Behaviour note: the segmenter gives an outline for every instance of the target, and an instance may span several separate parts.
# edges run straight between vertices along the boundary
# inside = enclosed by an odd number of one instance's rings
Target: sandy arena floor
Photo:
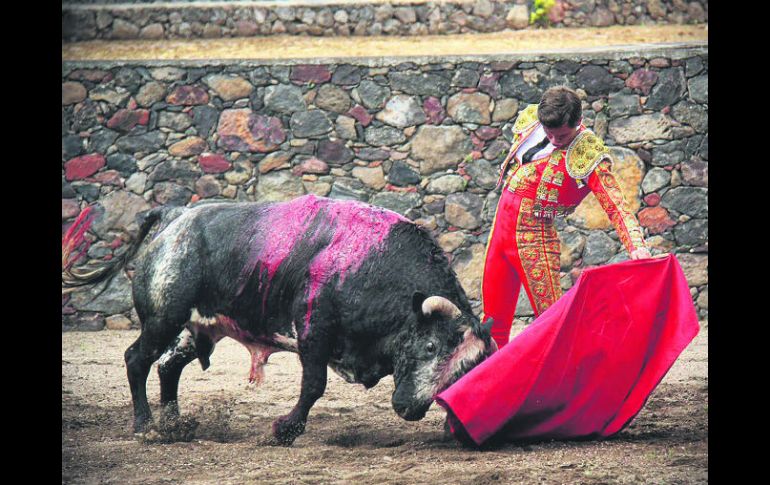
[[[705,327],[682,355],[629,428],[607,441],[508,444],[485,451],[467,450],[443,433],[444,411],[434,404],[424,419],[418,422],[402,421],[389,406],[394,381],[389,376],[368,392],[362,386],[349,384],[330,371],[326,393],[312,409],[305,433],[289,448],[269,446],[271,421],[289,411],[298,397],[301,374],[297,356],[287,353],[275,354],[266,368],[266,381],[258,388],[247,384],[249,359],[247,351],[233,340],[221,341],[212,357],[212,366],[204,373],[196,361],[185,369],[180,384],[180,404],[183,415],[195,417],[200,423],[194,441],[165,444],[139,442],[131,432],[132,411],[123,358],[124,349],[139,335],[137,331],[68,332],[62,334],[62,484],[143,484],[344,483],[444,484],[531,483],[705,483],[708,479],[708,331]],[[158,375],[154,368],[148,382],[148,396],[157,416],[159,397]]]

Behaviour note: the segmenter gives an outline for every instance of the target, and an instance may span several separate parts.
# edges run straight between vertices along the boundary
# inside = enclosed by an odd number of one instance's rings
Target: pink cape
[[[639,412],[652,392],[684,349],[699,332],[699,324],[686,280],[675,256],[630,261],[584,270],[573,287],[508,344],[436,397],[436,402],[447,410],[450,427],[455,435],[468,435],[479,446],[492,436],[510,440],[568,439],[610,436],[624,429]]]

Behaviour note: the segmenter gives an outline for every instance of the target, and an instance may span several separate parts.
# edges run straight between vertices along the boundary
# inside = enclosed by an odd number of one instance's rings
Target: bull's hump
[[[340,283],[349,272],[358,268],[365,257],[375,248],[382,248],[383,242],[395,224],[410,221],[397,213],[357,201],[331,199],[310,194],[285,202],[270,204],[260,211],[260,217],[253,219],[252,227],[241,228],[248,234],[256,236],[247,238],[251,241],[248,258],[239,278],[241,289],[258,264],[266,271],[268,285],[286,259],[292,254],[300,241],[312,244],[324,241],[309,264],[311,276],[311,301],[317,289],[333,275],[340,275]]]
[[[336,250],[347,249],[346,254],[353,250],[353,255],[358,255],[375,245],[380,244],[395,223],[410,221],[397,213],[357,201],[332,199],[310,195],[306,195],[288,202],[272,205],[264,216],[258,222],[263,232],[269,232],[270,236],[261,252],[261,259],[265,261],[274,260],[279,263],[289,255],[297,242],[307,237],[316,238],[323,234],[329,238],[329,246]]]
[[[289,202],[285,203],[291,211],[297,210],[301,213],[303,208],[309,208],[317,212],[322,209],[335,216],[352,214],[356,215],[360,218],[360,222],[366,224],[381,224],[390,225],[400,222],[411,222],[406,218],[395,212],[384,208],[371,205],[360,201],[332,199],[311,194],[296,198]]]
[[[293,250],[299,240],[327,241],[313,257],[309,265],[309,279],[306,288],[307,311],[305,316],[302,337],[309,331],[314,301],[324,286],[335,276],[340,286],[350,274],[355,273],[371,253],[384,250],[387,237],[395,224],[410,221],[394,212],[356,201],[331,199],[309,195],[272,206],[265,220],[265,228],[270,228],[273,235],[263,247],[258,258],[268,269],[268,280],[272,279],[279,266]]]

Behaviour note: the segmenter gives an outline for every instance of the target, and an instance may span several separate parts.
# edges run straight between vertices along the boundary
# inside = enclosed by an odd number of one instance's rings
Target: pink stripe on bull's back
[[[329,206],[326,213],[333,232],[332,241],[314,259],[310,267],[310,280],[308,288],[308,305],[302,337],[306,336],[310,328],[313,301],[324,284],[334,275],[339,275],[338,285],[342,284],[349,273],[357,271],[364,260],[373,250],[381,252],[384,241],[393,225],[399,222],[409,222],[407,219],[393,212],[354,201],[341,201]]]
[[[287,202],[272,205],[251,232],[256,237],[265,239],[261,241],[250,241],[252,251],[241,276],[242,282],[239,292],[258,264],[267,271],[267,283],[268,287],[278,268],[292,252],[299,240],[309,237],[313,240],[319,233],[308,234],[312,222],[320,213],[325,219],[324,223],[315,225],[317,231],[329,231],[331,235],[330,243],[316,255],[310,264],[310,280],[307,286],[307,301],[308,305],[302,337],[308,334],[313,302],[323,286],[335,275],[339,276],[338,284],[342,283],[350,273],[357,271],[364,260],[373,250],[382,251],[384,241],[395,223],[410,221],[397,213],[357,201],[329,199],[308,195]],[[267,286],[262,292],[266,298]]]
[[[262,269],[267,271],[267,284],[269,284],[278,268],[281,264],[292,251],[297,241],[305,234],[311,222],[318,213],[321,206],[321,200],[314,197],[300,197],[289,202],[274,204],[266,208],[265,214],[257,220],[254,227],[244,229],[252,236],[248,243],[250,253],[245,266],[241,271],[237,293],[239,295],[259,263]],[[267,295],[267,287],[263,293]]]

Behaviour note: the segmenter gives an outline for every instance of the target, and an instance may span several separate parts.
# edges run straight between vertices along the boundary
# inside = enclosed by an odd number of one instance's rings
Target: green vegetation
[[[532,7],[532,10],[530,14],[530,24],[534,24],[538,22],[546,23],[548,19],[547,15],[550,10],[555,4],[555,0],[534,0]]]

